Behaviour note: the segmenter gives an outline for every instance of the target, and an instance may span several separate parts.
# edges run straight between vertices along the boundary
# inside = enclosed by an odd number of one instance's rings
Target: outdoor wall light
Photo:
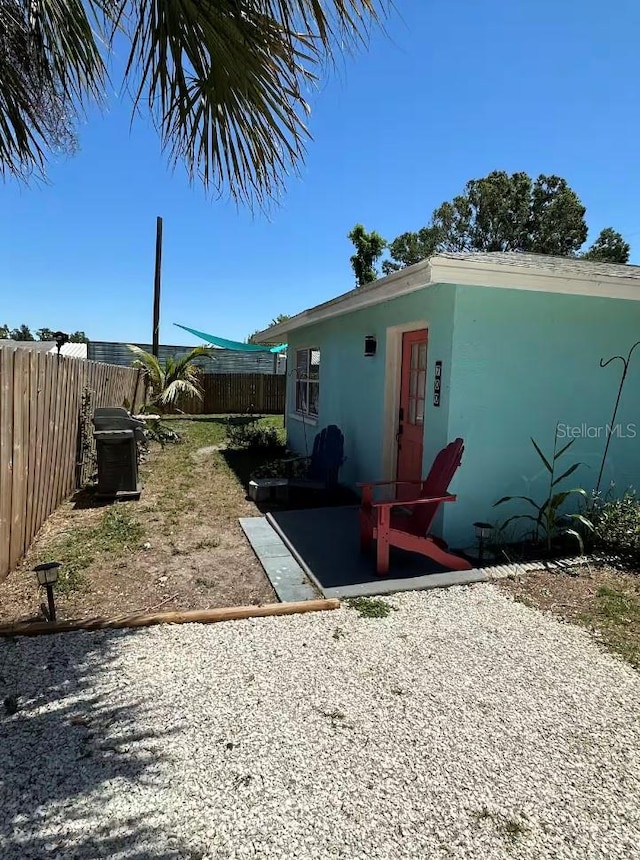
[[[375,335],[370,335],[365,337],[364,353],[365,357],[371,357],[375,356],[377,348],[377,341]]]
[[[56,621],[56,615],[53,588],[58,579],[60,563],[56,562],[49,562],[38,565],[34,568],[39,586],[46,588],[48,605],[48,619],[51,623]]]
[[[61,331],[56,331],[53,336],[57,347],[57,353],[59,357],[60,351],[63,345],[69,342],[69,335]]]
[[[484,546],[485,542],[490,535],[494,527],[490,523],[482,522],[474,522],[475,535],[478,541],[478,558],[479,566],[482,566],[484,557]]]

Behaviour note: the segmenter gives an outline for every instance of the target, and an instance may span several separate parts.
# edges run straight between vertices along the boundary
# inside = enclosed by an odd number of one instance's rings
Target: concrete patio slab
[[[269,513],[266,518],[288,548],[300,567],[325,597],[344,598],[390,594],[403,591],[439,588],[483,582],[489,578],[484,570],[447,571],[421,555],[392,550],[390,576],[377,577],[372,557],[361,555],[358,544],[357,507],[345,506]]]
[[[245,534],[264,569],[281,603],[315,599],[318,597],[318,592],[280,537],[263,517],[246,517],[239,520]]]

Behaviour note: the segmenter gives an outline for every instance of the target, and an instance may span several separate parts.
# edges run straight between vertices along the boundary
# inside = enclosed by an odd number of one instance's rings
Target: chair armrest
[[[448,495],[440,497],[421,498],[409,500],[398,500],[375,502],[371,502],[369,506],[373,508],[378,508],[407,507],[420,504],[447,502],[452,502],[457,500],[457,495]]]
[[[420,485],[424,482],[421,480],[417,480],[401,481],[396,480],[392,481],[382,481],[366,482],[356,483],[356,487],[360,488],[369,487],[385,486],[400,485]]]

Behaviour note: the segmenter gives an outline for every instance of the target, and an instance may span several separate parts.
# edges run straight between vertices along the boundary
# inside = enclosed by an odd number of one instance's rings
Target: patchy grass
[[[618,654],[636,668],[640,670],[640,575],[625,568],[620,569],[604,565],[585,565],[566,571],[543,571],[500,583],[501,588],[511,594],[514,600],[530,607],[552,612],[566,620],[586,627],[599,642]]]
[[[119,504],[105,510],[102,516],[95,525],[70,530],[66,536],[52,542],[40,556],[37,563],[56,560],[62,564],[55,590],[67,596],[75,591],[83,591],[88,589],[86,570],[95,562],[117,560],[119,556],[137,550],[140,546],[144,532],[144,526],[135,516],[129,507]]]
[[[640,587],[633,591],[629,588],[613,587],[604,584],[597,590],[595,605],[580,619],[591,628],[599,632],[604,642],[634,666],[640,670]]]
[[[377,598],[358,597],[349,599],[346,602],[350,608],[358,611],[361,617],[372,618],[385,618],[395,609],[385,601]]]
[[[31,568],[40,561],[57,560],[62,562],[59,584],[58,613],[61,619],[115,614],[156,609],[195,609],[274,601],[274,594],[239,525],[237,517],[259,515],[256,507],[246,496],[245,474],[260,457],[255,452],[233,451],[226,448],[227,416],[220,416],[169,417],[166,423],[181,435],[181,443],[162,446],[154,442],[139,471],[144,491],[139,502],[100,504],[86,491],[62,506],[48,520],[19,570],[10,575],[0,587],[0,620],[7,621],[37,616],[41,599]],[[283,435],[282,416],[259,419],[259,425],[274,428]]]

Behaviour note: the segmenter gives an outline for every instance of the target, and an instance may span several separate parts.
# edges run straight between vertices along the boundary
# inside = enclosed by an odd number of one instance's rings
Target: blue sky
[[[619,229],[632,244],[632,262],[640,262],[640,50],[640,7],[631,0],[604,5],[593,0],[543,0],[517,3],[494,0],[396,0],[397,12],[389,19],[386,35],[376,34],[368,52],[352,58],[313,95],[312,140],[300,179],[291,178],[280,206],[267,216],[237,210],[233,204],[212,199],[167,168],[155,133],[143,119],[130,128],[130,103],[113,98],[106,113],[93,112],[80,130],[80,153],[51,167],[49,184],[24,188],[7,181],[0,205],[0,322],[86,331],[92,339],[150,340],[156,214],[165,220],[161,341],[167,343],[190,342],[171,323],[177,322],[239,340],[281,312],[294,313],[353,287],[348,232],[358,220],[389,238],[426,224],[434,207],[460,191],[466,181],[495,169],[564,175],[586,205],[591,239],[606,225]]]

